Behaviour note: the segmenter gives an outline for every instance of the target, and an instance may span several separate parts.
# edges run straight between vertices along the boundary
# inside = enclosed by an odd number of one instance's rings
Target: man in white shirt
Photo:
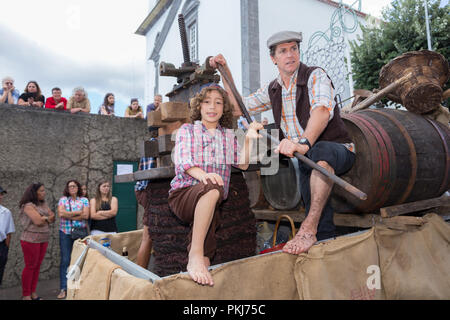
[[[1,205],[4,196],[7,192],[0,185],[0,286],[2,283],[3,275],[7,260],[10,243],[11,238],[11,234],[15,232],[15,228],[13,219],[10,210]]]

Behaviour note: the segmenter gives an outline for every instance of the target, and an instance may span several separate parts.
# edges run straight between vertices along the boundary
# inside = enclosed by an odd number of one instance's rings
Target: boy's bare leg
[[[187,267],[188,275],[196,282],[200,284],[213,286],[214,284],[212,277],[208,270],[209,260],[204,255],[204,242],[214,214],[216,204],[220,196],[219,190],[211,190],[201,197],[198,202],[195,210],[191,246],[189,254],[189,259]]]
[[[148,226],[144,226],[142,240],[138,251],[136,263],[140,266],[146,269],[147,269],[151,254],[152,246],[152,241],[149,235]]]
[[[308,251],[317,241],[316,235],[318,226],[322,211],[326,204],[331,192],[333,185],[333,181],[316,170],[312,170],[310,181],[311,195],[311,206],[308,215],[301,225],[300,229],[294,238],[287,243],[283,248],[283,252],[294,254],[299,254]],[[318,164],[334,175],[334,170],[326,161],[319,161]]]

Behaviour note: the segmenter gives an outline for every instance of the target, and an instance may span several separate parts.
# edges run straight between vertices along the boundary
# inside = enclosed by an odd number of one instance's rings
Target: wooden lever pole
[[[294,156],[301,161],[307,164],[312,168],[320,172],[324,175],[329,178],[335,183],[342,187],[347,191],[362,200],[367,200],[367,195],[363,192],[339,177],[327,171],[327,170],[305,156],[295,151]],[[221,64],[217,64],[218,68],[222,75],[224,79],[229,85],[234,96],[242,112],[249,124],[252,120],[247,110],[246,109],[241,97],[236,88],[234,84],[229,78],[225,70]],[[270,138],[270,139],[274,145],[279,145],[279,141],[270,135],[260,132],[261,135]]]

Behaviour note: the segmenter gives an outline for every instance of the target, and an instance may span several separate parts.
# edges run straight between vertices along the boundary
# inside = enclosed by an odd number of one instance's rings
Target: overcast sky
[[[133,34],[137,29],[148,13],[149,0],[135,0],[129,1],[109,0],[15,0],[2,2],[0,13],[0,79],[7,75],[14,77],[16,88],[22,93],[28,80],[37,80],[46,97],[51,96],[51,88],[57,86],[63,89],[63,96],[70,97],[73,88],[81,85],[87,89],[91,102],[92,112],[96,113],[106,92],[113,92],[116,97],[116,115],[123,116],[125,108],[133,97],[138,97],[143,107],[145,103],[144,98],[145,37]],[[380,17],[381,8],[392,1],[386,0],[362,0],[362,11]],[[351,4],[356,1],[346,0],[344,2]],[[224,0],[204,0],[208,1],[226,1]]]

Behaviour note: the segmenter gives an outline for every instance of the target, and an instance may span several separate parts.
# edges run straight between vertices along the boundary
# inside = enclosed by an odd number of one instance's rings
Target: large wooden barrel
[[[261,175],[261,182],[263,191],[265,198],[273,208],[280,210],[289,210],[297,207],[301,200],[301,191],[298,158],[280,158],[280,166],[276,175]]]
[[[332,196],[332,204],[335,212],[373,212],[382,207],[427,199],[440,196],[450,188],[450,131],[448,127],[411,112],[387,109],[367,110],[341,116],[355,144],[356,150],[356,158],[354,166],[342,178],[366,193],[369,198],[365,201],[361,201],[335,184]]]
[[[153,271],[160,276],[166,276],[185,271],[188,260],[187,246],[190,227],[178,219],[170,209],[167,199],[170,188],[170,179],[150,181],[148,189],[150,201],[148,217],[149,231],[153,244],[155,269]],[[232,173],[228,198],[220,206],[219,215],[219,226],[216,232],[216,253],[211,264],[217,264],[255,255],[256,250],[256,221],[254,215],[249,206],[248,191],[245,181],[241,173]]]

